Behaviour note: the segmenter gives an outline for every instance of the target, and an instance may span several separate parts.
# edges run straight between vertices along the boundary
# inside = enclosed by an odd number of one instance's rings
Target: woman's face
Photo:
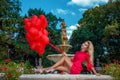
[[[84,42],[81,46],[81,50],[87,51],[85,50],[87,50],[89,45],[88,42]]]

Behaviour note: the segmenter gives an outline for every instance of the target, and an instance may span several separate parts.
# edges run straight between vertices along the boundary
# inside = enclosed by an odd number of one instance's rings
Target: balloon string
[[[62,50],[51,43],[49,43],[49,45],[61,53],[64,52]]]

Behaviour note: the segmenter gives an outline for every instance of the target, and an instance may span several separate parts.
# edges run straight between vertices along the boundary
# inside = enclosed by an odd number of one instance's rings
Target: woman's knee
[[[69,59],[69,57],[68,56],[64,56],[65,59]]]
[[[70,61],[72,60],[68,57],[66,56],[65,56],[65,60]]]

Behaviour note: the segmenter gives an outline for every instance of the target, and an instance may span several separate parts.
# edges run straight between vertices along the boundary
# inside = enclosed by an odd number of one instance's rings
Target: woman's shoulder
[[[90,56],[89,52],[85,52],[88,57]]]
[[[88,51],[84,52],[89,55],[89,52]]]
[[[88,51],[76,51],[76,53],[88,53]]]
[[[80,52],[87,56],[89,56],[89,52],[87,51],[83,52]]]
[[[80,51],[76,51],[75,54],[82,54],[82,53],[88,56],[89,56],[89,54],[86,50],[85,52]]]
[[[75,53],[78,54],[76,53],[80,53],[80,51],[76,51]]]

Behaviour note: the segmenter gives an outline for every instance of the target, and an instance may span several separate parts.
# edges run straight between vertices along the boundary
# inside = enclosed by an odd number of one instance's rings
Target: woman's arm
[[[92,70],[95,75],[100,76],[102,74],[97,73],[95,69],[94,68],[93,66],[92,69]]]
[[[63,56],[67,56],[66,52],[62,52],[62,54]]]
[[[86,59],[87,61],[87,65],[88,71],[93,71],[94,74],[99,76],[100,74],[96,72],[96,71],[93,64],[90,59],[90,55],[87,55]]]

